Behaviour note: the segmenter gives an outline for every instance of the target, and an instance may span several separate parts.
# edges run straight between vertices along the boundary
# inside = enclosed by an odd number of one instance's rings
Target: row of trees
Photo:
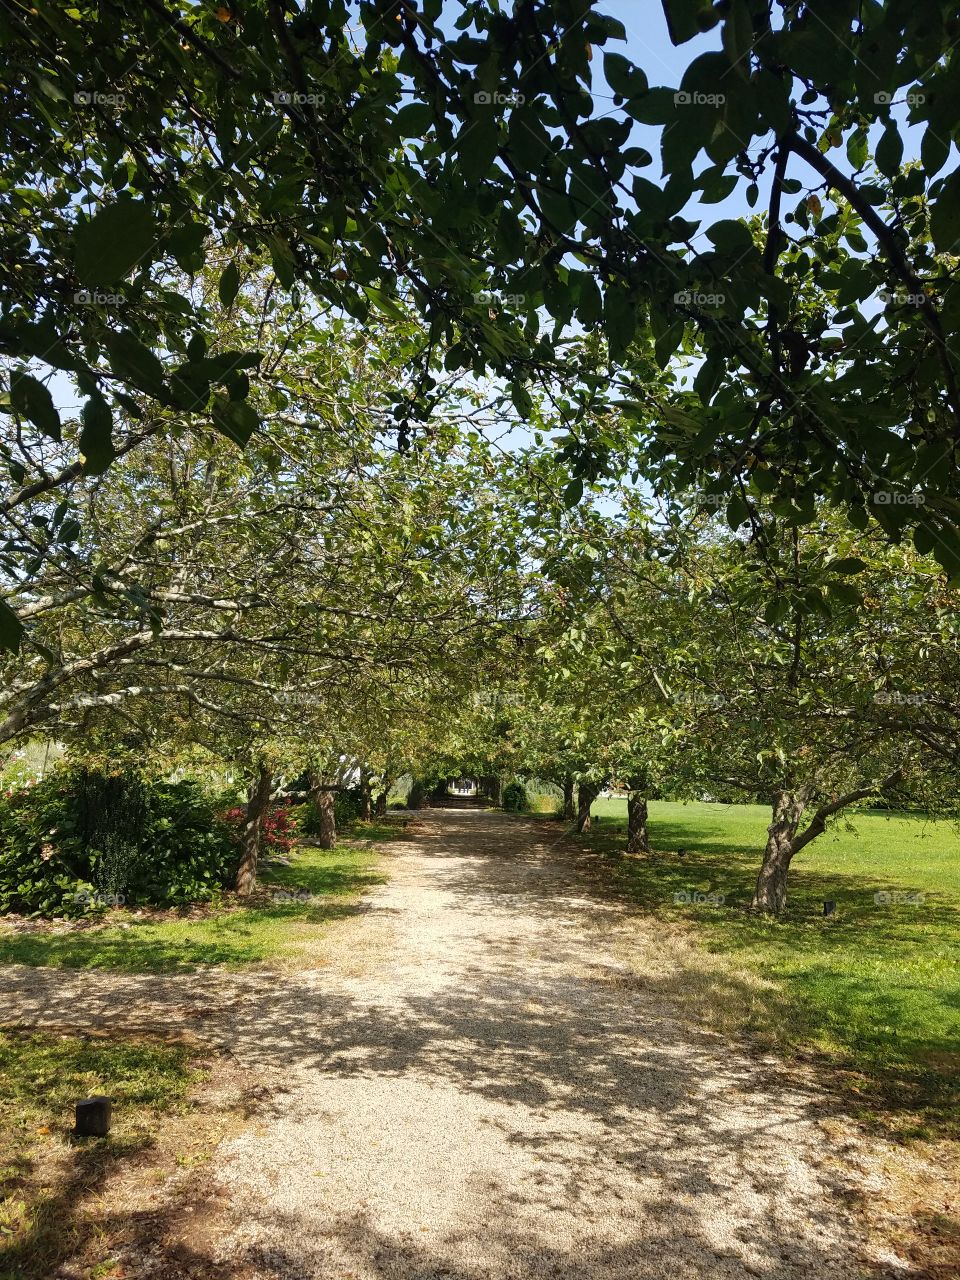
[[[664,0],[657,19],[690,60],[673,85],[629,57],[625,24],[588,0],[518,0],[508,9],[479,0],[248,1],[220,7],[151,0],[135,12],[115,0],[48,0],[35,11],[8,6],[1,23],[9,74],[0,107],[2,294],[0,350],[11,361],[8,410],[55,442],[63,426],[51,389],[69,381],[84,402],[82,436],[54,468],[5,440],[2,454],[25,475],[10,500],[108,465],[180,412],[244,441],[258,426],[260,406],[248,387],[272,388],[278,368],[253,343],[219,349],[205,292],[176,284],[213,263],[217,296],[228,306],[251,271],[268,269],[272,297],[308,297],[312,313],[374,323],[407,307],[424,320],[425,340],[408,354],[418,376],[396,386],[390,402],[401,436],[434,429],[437,369],[503,379],[520,414],[553,387],[572,482],[605,474],[613,458],[645,442],[649,468],[715,484],[736,513],[755,481],[789,498],[829,490],[860,516],[877,492],[925,495],[897,513],[952,574],[960,573],[957,507],[959,281],[957,15],[949,0],[897,3]],[[600,331],[593,359],[570,358],[572,336]],[[676,357],[695,353],[698,372],[689,385],[673,376]],[[8,616],[0,643],[14,644],[19,633]]]
[[[250,781],[240,889],[254,885],[260,828],[272,793],[307,773],[325,840],[332,840],[332,797],[348,780],[381,797],[401,773],[541,774],[558,782],[570,815],[576,781],[581,829],[599,788],[610,778],[631,791],[629,847],[645,848],[645,798],[652,793],[771,797],[772,822],[754,902],[759,911],[782,910],[789,861],[849,805],[883,793],[932,806],[951,802],[956,782],[957,647],[949,577],[918,542],[897,541],[896,504],[873,504],[878,521],[847,520],[842,491],[817,500],[801,476],[789,494],[773,491],[759,465],[743,503],[732,511],[721,485],[684,489],[684,468],[661,474],[650,446],[652,483],[618,479],[630,461],[606,409],[581,416],[582,431],[608,441],[613,478],[568,477],[574,447],[553,387],[524,404],[525,436],[517,438],[519,415],[488,382],[430,365],[431,428],[405,437],[396,397],[421,395],[431,328],[410,309],[375,327],[326,314],[275,289],[274,269],[262,263],[224,291],[218,265],[177,279],[205,320],[176,376],[203,395],[222,377],[216,421],[144,395],[113,405],[126,452],[111,466],[71,460],[88,448],[89,402],[54,435],[26,414],[11,414],[4,439],[14,488],[4,510],[0,609],[18,637],[3,659],[0,744],[45,735],[73,747],[145,753],[160,761],[217,761]],[[595,337],[571,342],[570,359],[596,360]],[[243,353],[256,350],[259,376],[250,383]]]
[[[859,532],[824,504],[813,523],[797,526],[767,508],[754,538],[740,537],[714,517],[671,511],[654,520],[647,504],[632,493],[616,518],[582,518],[550,561],[538,626],[542,637],[534,696],[518,696],[509,721],[515,748],[530,769],[564,787],[566,814],[573,820],[571,781],[579,781],[578,827],[585,828],[594,795],[610,781],[630,792],[628,850],[647,849],[646,800],[648,794],[770,801],[771,820],[752,906],[767,913],[783,910],[789,864],[839,814],[859,801],[879,800],[953,811],[957,797],[957,714],[960,707],[960,667],[954,598],[934,564],[876,531]]]

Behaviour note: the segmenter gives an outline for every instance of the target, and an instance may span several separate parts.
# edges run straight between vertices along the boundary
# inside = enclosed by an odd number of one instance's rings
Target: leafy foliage
[[[196,781],[149,782],[131,773],[106,774],[82,766],[60,769],[35,787],[0,801],[0,911],[73,916],[124,904],[177,905],[214,898],[230,880],[237,861],[236,847],[231,827],[217,816],[219,805]],[[123,820],[113,820],[97,801],[111,794]]]
[[[531,805],[527,790],[523,783],[519,781],[513,781],[506,786],[503,791],[502,802],[503,809],[510,812],[524,813],[530,811]]]
[[[958,172],[950,167],[960,114],[954,5],[774,5],[768,0],[737,0],[723,6],[664,0],[670,35],[679,46],[716,27],[674,86],[659,85],[623,52],[624,24],[595,6],[520,0],[507,12],[484,1],[364,0],[355,11],[340,0],[287,9],[264,0],[219,8],[43,3],[35,21],[14,8],[3,17],[10,87],[0,106],[5,151],[4,298],[0,340],[12,363],[7,411],[54,445],[63,428],[47,385],[52,369],[72,379],[86,403],[82,468],[98,471],[132,439],[109,422],[125,406],[152,433],[183,411],[240,444],[258,430],[247,374],[262,364],[255,347],[222,347],[209,325],[211,296],[230,309],[249,274],[267,268],[276,291],[362,323],[410,309],[425,321],[414,387],[396,389],[393,420],[401,443],[433,414],[436,385],[450,371],[502,380],[519,415],[530,416],[532,387],[562,376],[560,453],[568,467],[568,502],[625,454],[681,484],[710,478],[737,514],[759,494],[776,491],[801,521],[816,487],[895,533],[912,526],[953,574],[960,574],[954,505],[957,490]],[[763,191],[766,216],[709,218],[709,205],[732,197],[755,209]],[[659,375],[689,357],[698,361],[692,387]],[[873,498],[892,491],[927,500],[879,511]],[[599,335],[580,359],[566,347],[575,332]],[[189,287],[206,262],[217,275],[210,293]],[[15,485],[23,483],[23,457],[5,444]],[[1,618],[0,641],[14,647],[17,631]],[[920,136],[919,157],[910,157],[906,133]]]

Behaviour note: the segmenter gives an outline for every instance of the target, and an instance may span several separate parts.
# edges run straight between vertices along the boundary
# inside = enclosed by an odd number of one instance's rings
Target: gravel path
[[[853,1141],[844,1153],[826,1142],[821,1122],[828,1109],[814,1089],[782,1083],[774,1059],[755,1057],[687,1024],[678,1008],[623,977],[616,941],[643,924],[591,892],[588,864],[544,825],[486,812],[438,810],[419,815],[411,836],[388,847],[390,882],[370,895],[367,912],[333,934],[338,947],[324,968],[296,974],[201,975],[185,989],[184,979],[10,970],[3,982],[25,1017],[60,1025],[105,1018],[134,1027],[155,1021],[158,1006],[167,1025],[191,1025],[260,1077],[269,1096],[257,1125],[221,1147],[212,1173],[230,1207],[211,1246],[209,1275],[268,1280],[502,1280],[545,1277],[648,1280],[904,1276],[904,1270],[869,1255],[851,1205],[870,1186]],[[144,1262],[124,1275],[165,1275]]]

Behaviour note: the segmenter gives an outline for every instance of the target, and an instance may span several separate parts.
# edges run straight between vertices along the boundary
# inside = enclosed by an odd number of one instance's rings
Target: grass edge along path
[[[0,1028],[0,1108],[5,1120],[0,1137],[0,1280],[46,1280],[65,1259],[82,1255],[92,1277],[111,1275],[109,1230],[96,1203],[108,1180],[134,1168],[148,1196],[147,1169],[166,1147],[167,1163],[177,1166],[173,1150],[195,1144],[204,1127],[194,1110],[194,1095],[208,1074],[195,1046],[150,1039]],[[94,1093],[109,1093],[115,1106],[111,1133],[105,1138],[76,1139],[72,1133],[75,1101]]]
[[[297,846],[288,863],[264,862],[255,898],[249,904],[227,894],[221,903],[204,904],[181,910],[153,911],[111,910],[100,921],[82,925],[42,922],[0,921],[0,963],[137,973],[187,973],[204,964],[233,969],[265,964],[282,966],[298,963],[324,935],[332,922],[355,915],[362,893],[386,879],[379,869],[378,843],[402,835],[403,822],[387,819],[371,823],[355,823],[333,849],[325,852],[306,840]]]
[[[626,803],[609,799],[598,803],[593,830],[578,841],[605,856],[612,888],[659,918],[682,947],[694,939],[695,955],[686,955],[686,1000],[719,1031],[739,1033],[793,1056],[813,1055],[836,1069],[858,1119],[884,1117],[884,1126],[904,1137],[960,1136],[960,837],[950,823],[860,810],[806,849],[792,867],[786,915],[776,922],[746,913],[768,819],[762,806],[650,802],[651,855],[622,856]],[[824,900],[836,901],[835,914],[823,917]]]

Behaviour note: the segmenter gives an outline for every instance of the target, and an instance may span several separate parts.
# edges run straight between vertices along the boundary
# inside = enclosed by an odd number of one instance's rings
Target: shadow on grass
[[[593,851],[609,855],[609,877],[619,893],[659,916],[694,924],[700,943],[710,952],[728,956],[776,985],[758,998],[768,1006],[767,1027],[776,1027],[779,1048],[816,1050],[847,1071],[860,1100],[901,1116],[908,1132],[960,1132],[960,982],[960,906],[948,896],[930,891],[928,885],[897,880],[901,899],[891,899],[889,879],[813,868],[798,860],[791,872],[787,911],[777,921],[747,913],[760,853],[732,842],[720,826],[658,822],[655,832],[657,850],[649,856],[622,858],[623,824],[608,818],[597,823],[583,842]],[[722,905],[677,903],[674,895],[699,892],[723,895]],[[824,901],[836,903],[834,914],[823,916]],[[731,988],[726,998],[737,1001],[738,993]]]
[[[186,1047],[0,1029],[0,1104],[8,1121],[0,1145],[0,1197],[10,1210],[0,1240],[0,1280],[47,1280],[66,1257],[74,1256],[100,1237],[103,1224],[83,1207],[102,1189],[108,1176],[135,1157],[140,1161],[154,1142],[152,1131],[159,1115],[182,1103],[197,1075]],[[74,1139],[69,1132],[75,1099],[109,1088],[119,1120],[109,1138]],[[43,1150],[54,1134],[69,1142],[68,1156],[51,1172]]]
[[[325,851],[306,846],[289,865],[265,864],[258,899],[254,904],[209,909],[198,915],[174,911],[163,916],[141,919],[123,912],[100,927],[59,931],[44,929],[0,935],[0,963],[80,969],[104,969],[130,973],[163,973],[188,972],[203,964],[234,968],[265,961],[282,949],[293,930],[314,928],[357,914],[362,908],[355,902],[361,893],[386,879],[371,868],[372,851],[343,848]]]

